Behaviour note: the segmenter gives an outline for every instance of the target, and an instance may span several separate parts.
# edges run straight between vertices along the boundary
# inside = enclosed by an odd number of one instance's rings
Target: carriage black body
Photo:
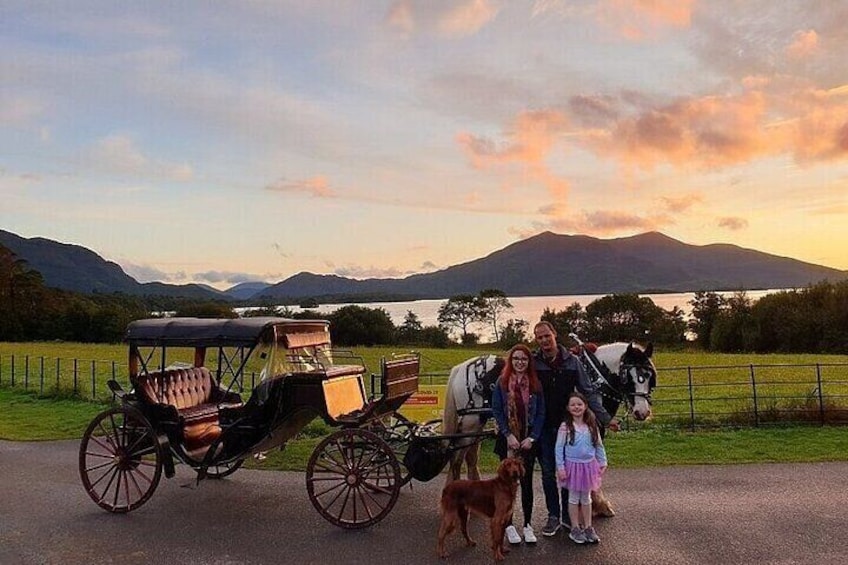
[[[221,478],[236,472],[247,459],[282,447],[316,417],[339,429],[317,445],[307,465],[306,480],[310,500],[324,518],[345,529],[370,526],[386,516],[397,500],[400,488],[411,476],[397,459],[405,452],[413,425],[395,412],[418,388],[419,356],[412,354],[381,362],[380,394],[368,396],[363,383],[364,363],[350,352],[332,350],[328,321],[263,317],[236,319],[165,318],[135,321],[128,326],[125,339],[129,346],[129,391],[111,380],[109,384],[120,403],[96,416],[84,433],[79,452],[79,470],[84,487],[92,499],[108,512],[126,513],[144,504],[154,492],[162,475],[173,477],[176,463],[194,468],[198,478]],[[259,381],[247,392],[256,374]]]

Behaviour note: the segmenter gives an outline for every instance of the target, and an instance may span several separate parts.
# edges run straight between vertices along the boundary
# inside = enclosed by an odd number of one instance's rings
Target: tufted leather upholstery
[[[150,373],[137,377],[138,389],[141,396],[150,403],[170,405],[176,408],[180,418],[186,449],[190,451],[208,445],[221,434],[218,417],[218,388],[207,367],[189,367]]]

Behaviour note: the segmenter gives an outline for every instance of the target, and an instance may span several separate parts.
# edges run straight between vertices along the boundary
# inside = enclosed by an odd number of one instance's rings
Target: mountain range
[[[296,303],[311,296],[323,302],[444,298],[460,294],[475,294],[484,289],[500,289],[509,296],[526,296],[697,291],[802,287],[826,279],[833,281],[848,278],[848,272],[726,244],[689,245],[657,232],[650,232],[625,238],[603,239],[578,235],[563,235],[546,232],[515,243],[481,258],[430,273],[413,275],[399,279],[355,279],[302,272],[275,284],[256,282],[237,285],[224,292],[200,284],[172,285],[162,283],[140,283],[125,273],[119,265],[105,260],[90,249],[41,238],[27,239],[0,229],[0,243],[41,273],[48,286],[86,293],[121,292],[134,295],[160,295],[245,301],[272,300],[281,303]]]

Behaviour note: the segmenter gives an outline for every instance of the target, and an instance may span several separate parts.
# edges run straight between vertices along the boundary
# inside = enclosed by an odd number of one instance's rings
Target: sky
[[[656,230],[689,244],[727,243],[840,269],[848,269],[848,109],[848,0],[529,0],[146,1],[142,2],[0,0],[0,230],[85,246],[121,266],[140,282],[203,283],[223,289],[245,281],[277,282],[302,271],[353,277],[402,277],[470,261],[543,231],[614,239]]]

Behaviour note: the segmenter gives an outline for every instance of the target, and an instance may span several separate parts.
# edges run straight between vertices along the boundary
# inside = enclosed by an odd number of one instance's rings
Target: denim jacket
[[[545,405],[541,392],[537,393],[530,393],[527,409],[528,437],[532,438],[534,442],[538,441],[541,434],[545,417]],[[492,403],[493,415],[496,421],[499,434],[505,437],[510,434],[508,423],[506,394],[501,385],[501,381],[499,378],[493,390]],[[519,437],[517,441],[521,441],[525,438]]]

